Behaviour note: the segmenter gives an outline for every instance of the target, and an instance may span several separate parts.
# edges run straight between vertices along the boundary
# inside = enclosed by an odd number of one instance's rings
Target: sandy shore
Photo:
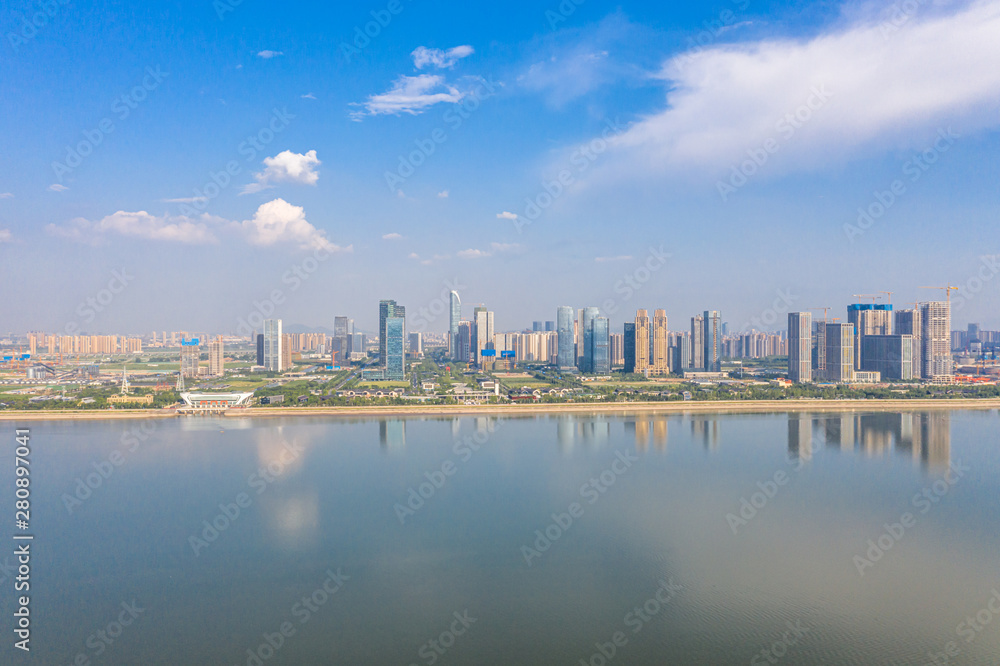
[[[226,412],[226,416],[237,417],[343,417],[487,415],[540,415],[577,414],[642,415],[690,413],[736,413],[833,412],[855,411],[874,412],[904,412],[935,410],[977,410],[1000,409],[1000,399],[876,400],[799,400],[723,401],[587,404],[562,403],[555,404],[477,405],[421,405],[303,408],[295,407],[256,407]],[[113,419],[168,418],[178,416],[173,411],[163,410],[95,411],[54,410],[28,412],[0,411],[0,420],[25,422],[40,420],[82,419],[87,420]]]

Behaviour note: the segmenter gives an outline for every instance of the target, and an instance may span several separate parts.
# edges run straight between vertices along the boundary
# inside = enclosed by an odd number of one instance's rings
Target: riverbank
[[[627,415],[708,414],[810,412],[905,412],[939,410],[979,410],[1000,409],[1000,399],[948,399],[926,400],[909,399],[875,400],[825,400],[795,399],[791,400],[605,403],[559,403],[483,405],[380,405],[350,407],[255,407],[224,412],[228,417],[372,417],[475,416],[479,415],[508,416],[576,414]],[[45,410],[29,412],[0,411],[0,421],[75,420],[170,418],[180,415],[171,410],[117,410],[113,411],[79,410]]]

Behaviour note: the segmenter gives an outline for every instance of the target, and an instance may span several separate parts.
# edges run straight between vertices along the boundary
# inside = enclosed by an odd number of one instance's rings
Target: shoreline
[[[179,414],[173,411],[156,410],[102,411],[91,410],[15,411],[0,411],[0,421],[109,420],[211,416],[242,417],[318,417],[401,416],[408,417],[461,415],[466,416],[486,415],[503,416],[576,414],[649,415],[694,413],[709,414],[811,412],[904,412],[938,410],[979,410],[1000,409],[1000,398],[975,399],[959,398],[928,400],[907,399],[873,400],[814,400],[804,399],[782,400],[625,403],[572,403],[496,405],[402,405],[343,407],[255,407],[208,414]]]

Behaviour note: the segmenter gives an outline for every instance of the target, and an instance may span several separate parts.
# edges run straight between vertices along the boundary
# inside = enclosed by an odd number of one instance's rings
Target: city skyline
[[[632,1],[613,9],[590,4],[509,5],[486,22],[462,20],[468,9],[406,7],[361,47],[353,42],[373,16],[366,8],[278,13],[243,3],[219,14],[210,4],[173,17],[167,29],[155,8],[102,8],[107,20],[90,21],[91,2],[62,5],[35,30],[21,7],[4,5],[0,17],[8,27],[0,69],[8,168],[0,178],[0,330],[61,329],[71,321],[98,331],[188,328],[227,332],[255,312],[312,327],[333,325],[326,312],[355,312],[361,329],[375,330],[366,307],[373,293],[390,293],[416,310],[455,289],[466,303],[486,302],[513,327],[550,317],[551,303],[591,302],[619,329],[629,313],[666,304],[668,318],[686,318],[710,302],[738,329],[788,292],[800,299],[792,308],[827,303],[871,285],[901,294],[915,285],[955,283],[955,318],[1000,329],[995,218],[1000,77],[987,63],[999,60],[1000,2],[916,3],[910,13],[860,2],[814,5],[779,2],[762,8],[740,0],[713,7],[670,7]],[[139,40],[116,31],[123,21],[134,27]],[[735,70],[754,86],[730,85]],[[109,289],[115,298],[85,305]]]

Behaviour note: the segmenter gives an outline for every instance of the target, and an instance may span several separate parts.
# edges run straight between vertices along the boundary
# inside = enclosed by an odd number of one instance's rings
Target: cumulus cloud
[[[415,68],[420,69],[428,66],[432,66],[438,68],[452,68],[457,61],[474,53],[474,49],[469,45],[460,45],[447,50],[443,50],[439,49],[420,46],[412,52]]]
[[[466,95],[452,84],[448,84],[441,75],[422,74],[415,76],[400,76],[389,91],[369,97],[367,101],[361,104],[364,110],[352,112],[351,117],[356,121],[367,115],[402,114],[418,115],[431,106],[441,103],[459,103]]]
[[[507,243],[491,242],[489,250],[483,250],[470,248],[456,253],[457,256],[464,259],[476,259],[490,257],[496,254],[520,249],[520,245],[516,243]]]
[[[787,168],[819,168],[857,156],[887,149],[920,146],[951,123],[960,132],[1000,126],[1000,30],[1000,2],[992,0],[966,4],[957,9],[935,11],[928,4],[901,20],[869,19],[805,40],[770,40],[714,47],[685,53],[668,61],[659,75],[670,85],[665,109],[642,120],[613,141],[613,150],[604,169],[625,168],[626,173],[700,168],[723,173],[771,139],[779,145],[771,161]]]
[[[4,199],[13,198],[14,196],[12,193],[8,192],[2,192],[4,193],[0,193],[0,199]]]
[[[449,192],[448,190],[444,190],[440,192],[437,195],[438,198],[449,198]]]
[[[69,188],[59,183],[55,183],[50,185],[47,189],[54,192],[62,192],[68,190]]]
[[[91,221],[84,218],[75,218],[66,225],[62,226],[51,224],[46,227],[47,232],[52,235],[88,243],[96,243],[109,234],[115,234],[123,236],[148,240],[175,242],[186,244],[202,244],[218,242],[210,227],[221,221],[206,214],[194,219],[186,216],[157,216],[144,211],[132,212],[118,211],[97,221]]]
[[[8,229],[0,229],[0,243],[6,242],[10,242],[12,238],[12,232]]]
[[[262,50],[257,53],[258,56],[264,59],[271,59],[283,55],[283,52],[279,51],[269,50]]]
[[[289,182],[310,185],[316,185],[319,175],[315,168],[322,163],[318,158],[315,150],[311,150],[304,154],[299,154],[286,150],[273,157],[268,157],[263,160],[266,170],[253,174],[257,182],[246,185],[240,194],[255,193],[273,187],[274,182]]]
[[[488,257],[492,255],[489,252],[477,249],[468,249],[457,252],[457,256],[464,259],[474,259]]]
[[[394,233],[389,233],[382,235],[382,240],[399,240],[403,238],[401,234],[393,232]]]
[[[320,249],[332,252],[352,250],[352,246],[343,248],[334,244],[326,237],[326,233],[318,229],[305,219],[304,208],[290,204],[279,198],[260,206],[252,219],[243,221],[241,227],[248,241],[252,244],[260,246],[268,246],[287,243],[294,244],[301,249],[310,250]]]
[[[504,211],[496,215],[497,219],[517,220],[519,215],[506,211]]]
[[[306,99],[315,100],[317,99],[314,94],[310,92],[311,93],[304,94],[300,96],[301,98]]]

